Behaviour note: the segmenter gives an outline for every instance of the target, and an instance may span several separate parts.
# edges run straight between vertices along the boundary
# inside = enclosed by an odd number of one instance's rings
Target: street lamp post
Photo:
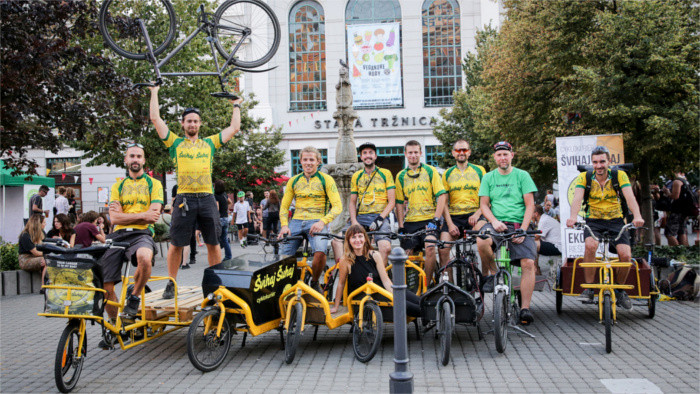
[[[407,337],[406,322],[407,324],[406,306],[405,261],[409,258],[401,247],[397,247],[393,249],[389,258],[393,266],[392,270],[393,282],[393,303],[394,337],[394,355],[395,371],[390,374],[390,393],[413,393],[413,374],[408,370]]]

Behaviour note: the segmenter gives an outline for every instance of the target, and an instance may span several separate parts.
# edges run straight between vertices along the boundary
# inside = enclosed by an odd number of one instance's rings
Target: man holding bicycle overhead
[[[482,178],[486,172],[484,167],[469,163],[468,160],[471,153],[470,147],[467,141],[460,139],[453,144],[452,154],[456,161],[456,165],[449,168],[443,173],[442,179],[444,187],[447,192],[447,201],[444,213],[445,222],[441,229],[441,241],[453,241],[464,234],[464,230],[479,229],[486,222],[482,220],[478,226],[477,223],[481,217],[481,212],[478,193]],[[439,250],[441,266],[445,266],[450,260],[451,245],[446,245],[446,247]]]
[[[315,147],[309,146],[302,149],[300,153],[300,160],[303,172],[288,180],[280,207],[280,216],[281,228],[278,238],[282,238],[286,235],[296,236],[303,235],[307,237],[313,254],[311,287],[320,292],[318,281],[326,262],[328,239],[314,235],[328,229],[327,225],[338,215],[342,212],[342,202],[334,179],[327,174],[318,171],[318,167],[321,162],[321,154]],[[293,240],[282,245],[281,254],[294,255],[301,242],[300,240]],[[293,199],[296,199],[296,208],[291,221],[289,221],[288,211]]]
[[[230,125],[219,133],[202,139],[198,138],[201,121],[200,111],[195,108],[186,108],[182,115],[181,125],[185,134],[185,138],[177,136],[168,130],[167,126],[160,116],[158,97],[159,86],[151,87],[150,118],[160,138],[169,149],[170,155],[176,164],[178,194],[174,202],[170,232],[171,242],[167,257],[169,277],[176,278],[181,261],[183,248],[189,244],[192,233],[195,229],[195,222],[199,224],[207,249],[210,267],[221,262],[221,251],[219,244],[221,228],[216,200],[213,194],[212,173],[213,156],[216,150],[231,139],[240,130],[241,116],[240,98],[233,101],[233,112]],[[174,283],[170,280],[163,293],[164,300],[174,298]]]
[[[349,212],[351,217],[342,232],[347,230],[351,225],[356,224],[362,225],[367,231],[390,232],[390,224],[387,218],[394,208],[395,204],[395,186],[393,176],[389,170],[377,167],[375,163],[377,158],[376,147],[372,142],[364,142],[358,149],[360,158],[365,168],[354,173],[351,179],[351,190]],[[389,237],[385,235],[373,235],[383,261],[387,262],[391,247],[391,243]],[[334,238],[331,242],[337,262],[343,255],[343,242]]]
[[[577,221],[577,215],[580,211],[588,183],[590,183],[586,212],[586,223],[597,238],[607,231],[617,235],[624,225],[621,198],[613,186],[612,171],[609,167],[610,161],[610,153],[607,147],[597,146],[591,151],[591,162],[594,168],[592,179],[586,179],[586,172],[580,173],[576,180],[576,186],[572,203],[570,216],[566,223],[567,227],[573,227]],[[617,170],[617,182],[628,207],[632,213],[634,226],[641,227],[644,223],[627,174],[621,170]],[[629,234],[625,231],[618,240],[612,242],[616,249],[620,262],[631,262],[631,256]],[[594,262],[599,242],[594,239],[588,229],[584,229],[584,235],[585,243],[584,262]],[[631,300],[624,290],[616,290],[616,296],[619,305],[626,309],[632,309]],[[615,268],[615,276],[617,284],[625,284],[630,268]],[[584,278],[586,284],[594,283],[596,268],[584,268]],[[590,300],[594,297],[594,289],[585,289],[581,296]]]
[[[519,320],[521,324],[527,325],[533,322],[534,318],[529,308],[535,284],[535,262],[537,255],[535,241],[530,237],[526,237],[524,233],[529,227],[535,207],[534,194],[538,189],[528,173],[511,165],[513,157],[512,145],[504,140],[495,144],[493,156],[498,168],[486,174],[483,178],[479,189],[480,205],[483,216],[490,222],[482,227],[482,231],[503,232],[523,231],[523,236],[512,238],[508,245],[511,259],[513,264],[522,268],[520,290],[522,299]],[[478,237],[477,244],[482,262],[485,277],[483,291],[493,291],[494,283],[494,275],[497,271],[494,259],[494,251],[495,243],[493,238],[482,239]]]
[[[412,233],[426,229],[428,233],[415,237],[401,239],[401,246],[410,254],[423,248],[425,239],[437,239],[436,236],[443,223],[443,217],[447,196],[440,175],[434,167],[420,163],[422,152],[420,143],[413,139],[405,144],[405,155],[409,166],[396,175],[396,204],[399,233]],[[425,262],[425,271],[430,285],[436,266],[437,259],[435,245],[431,243],[426,247]],[[404,202],[408,203],[406,213]]]
[[[161,182],[144,173],[145,153],[142,145],[133,143],[127,146],[124,162],[128,170],[128,177],[111,186],[109,212],[111,222],[115,225],[114,231],[105,237],[115,242],[127,242],[131,245],[125,250],[118,248],[110,248],[99,261],[103,271],[104,287],[107,300],[118,301],[113,286],[121,281],[121,269],[124,256],[130,262],[136,261],[137,267],[134,277],[134,286],[125,303],[122,315],[129,320],[135,318],[141,301],[139,296],[151,275],[152,261],[156,247],[153,237],[153,226],[160,216],[161,207],[164,203],[163,188]],[[117,318],[117,308],[106,304],[105,308],[111,320]]]

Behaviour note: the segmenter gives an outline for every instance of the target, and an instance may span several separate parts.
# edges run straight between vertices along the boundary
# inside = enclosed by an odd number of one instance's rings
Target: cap
[[[493,147],[494,151],[505,150],[511,151],[512,153],[512,146],[509,142],[505,141],[501,141],[499,142],[495,143]]]
[[[237,193],[237,197],[245,197],[245,193],[242,191],[240,191]]]
[[[373,143],[369,142],[365,142],[358,147],[358,151],[360,154],[363,150],[368,148],[374,150],[375,154],[377,150],[375,145]]]
[[[166,204],[164,207],[164,211],[168,211],[172,210],[172,206],[170,204]]]
[[[187,115],[191,113],[195,113],[201,117],[201,114],[199,109],[198,108],[190,107],[188,108],[186,108],[183,112],[182,117],[183,121],[186,116]]]

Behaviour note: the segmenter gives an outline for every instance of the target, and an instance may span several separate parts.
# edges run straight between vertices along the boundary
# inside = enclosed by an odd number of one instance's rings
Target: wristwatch
[[[237,108],[241,109],[241,105],[238,103],[237,103],[233,104],[234,109],[235,108]]]

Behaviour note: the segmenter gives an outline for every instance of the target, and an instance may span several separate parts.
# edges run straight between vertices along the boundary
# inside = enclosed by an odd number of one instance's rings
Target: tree
[[[81,41],[92,39],[96,33],[97,7],[95,1],[18,1],[2,0],[0,6],[3,17],[0,42],[0,70],[2,74],[0,117],[0,154],[8,167],[16,173],[36,174],[37,163],[25,155],[30,148],[41,149],[56,153],[65,142],[83,140],[90,137],[93,132],[101,127],[104,118],[113,119],[113,129],[123,129],[125,115],[134,111],[136,95],[129,87],[129,80],[116,72],[112,64],[93,48],[82,46]]]

